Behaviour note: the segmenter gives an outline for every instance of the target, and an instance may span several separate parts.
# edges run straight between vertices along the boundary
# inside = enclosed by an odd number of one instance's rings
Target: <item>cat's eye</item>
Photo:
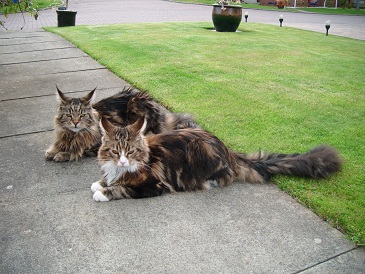
[[[136,150],[133,149],[129,150],[126,154],[126,155],[130,155],[134,153],[135,151]]]
[[[119,151],[118,150],[114,150],[113,148],[112,153],[118,155],[119,155]]]
[[[85,114],[81,114],[80,117],[81,118],[85,117],[87,115]]]

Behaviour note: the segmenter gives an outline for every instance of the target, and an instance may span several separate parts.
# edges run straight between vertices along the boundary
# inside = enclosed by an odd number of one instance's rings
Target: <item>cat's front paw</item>
[[[98,182],[94,182],[91,186],[91,189],[92,193],[95,193],[96,191],[100,191],[104,188],[100,185],[100,181],[96,181]]]
[[[45,155],[45,159],[48,161],[52,161],[55,155],[56,154],[51,151],[46,151]]]
[[[101,191],[96,191],[93,196],[93,200],[97,202],[106,202],[110,200],[104,195],[103,195]]]
[[[70,159],[70,154],[66,152],[60,152],[56,154],[53,159],[56,162],[62,162],[69,161]]]

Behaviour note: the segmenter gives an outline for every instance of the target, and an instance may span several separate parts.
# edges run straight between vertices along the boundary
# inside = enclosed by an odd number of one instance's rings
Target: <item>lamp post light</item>
[[[246,11],[244,15],[245,19],[245,22],[247,22],[248,16],[248,12]]]
[[[282,27],[283,17],[283,15],[280,15],[279,19],[280,25],[280,27]]]
[[[328,36],[328,32],[330,27],[330,21],[326,21],[325,27],[326,29],[326,36]]]

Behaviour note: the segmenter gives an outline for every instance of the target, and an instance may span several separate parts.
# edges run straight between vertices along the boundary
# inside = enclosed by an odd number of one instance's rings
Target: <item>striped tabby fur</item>
[[[105,118],[100,121],[104,132],[103,140],[99,152],[98,157],[104,176],[102,180],[92,184],[91,189],[94,193],[93,197],[95,201],[109,201],[114,199],[131,198],[141,198],[157,196],[166,193],[180,191],[189,191],[209,189],[212,185],[225,186],[229,185],[236,181],[244,182],[259,183],[267,181],[276,174],[285,174],[295,176],[314,178],[325,178],[341,169],[341,161],[336,150],[328,146],[321,146],[303,154],[269,154],[259,153],[252,155],[247,155],[229,150],[217,137],[201,129],[193,128],[180,129],[153,135],[144,135],[148,123],[142,117],[133,124],[126,127],[118,127],[112,124]]]
[[[192,118],[191,115],[183,113],[173,113],[154,99],[146,92],[139,91],[132,87],[127,87],[122,92],[107,98],[103,99],[97,103],[93,104],[93,108],[98,112],[100,116],[106,117],[110,121],[116,125],[124,127],[137,121],[137,119],[143,116],[147,119],[147,126],[146,133],[156,134],[167,131],[189,127],[196,128],[194,127],[199,127]]]
[[[96,156],[101,140],[101,134],[98,122],[94,113],[91,107],[91,103],[95,89],[93,90],[85,96],[80,98],[72,98],[65,95],[57,88],[59,105],[58,112],[54,119],[55,129],[55,141],[48,149],[45,154],[46,160],[52,160],[56,162],[60,162],[76,160],[84,156]]]

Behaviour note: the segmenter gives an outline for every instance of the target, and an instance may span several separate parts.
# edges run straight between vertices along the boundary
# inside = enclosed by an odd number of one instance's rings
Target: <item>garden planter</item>
[[[280,9],[284,9],[285,5],[286,5],[286,1],[280,0],[278,1],[277,2],[277,7]]]
[[[57,14],[58,22],[58,27],[75,26],[76,20],[76,16],[77,12],[76,11],[66,10],[56,10]]]
[[[215,29],[219,32],[235,32],[240,24],[240,23],[242,19],[242,7],[240,6],[235,6],[227,5],[222,9],[222,5],[215,4],[213,7],[212,18]]]

